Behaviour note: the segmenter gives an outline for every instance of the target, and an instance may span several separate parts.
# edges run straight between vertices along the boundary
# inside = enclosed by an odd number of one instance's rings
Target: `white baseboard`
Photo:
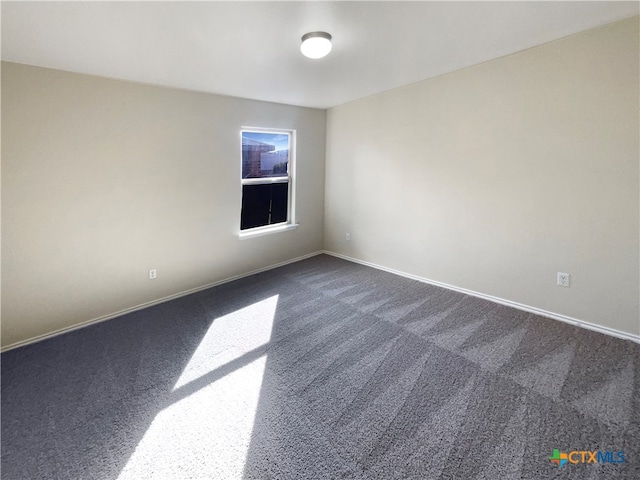
[[[202,286],[191,289],[129,308],[110,314],[85,321],[75,325],[37,336],[2,347],[1,352],[7,351],[51,338],[66,333],[112,319],[140,310],[163,303],[210,288],[256,274],[309,258],[324,253],[323,251],[317,251],[312,253],[279,263],[245,273]]]
[[[419,281],[462,293],[539,315],[612,336],[640,343],[640,336],[617,330],[523,304],[432,280],[337,253],[325,250],[315,252],[289,260],[228,278],[158,299],[110,314],[92,319],[75,325],[37,336],[2,347],[1,352],[7,351],[51,338],[66,333],[153,306],[239,279],[293,263],[324,253],[339,258]]]
[[[441,287],[462,293],[521,310],[525,311],[587,329],[619,338],[635,342],[640,344],[640,336],[595,324],[564,315],[548,311],[516,302],[459,287],[436,281],[393,269],[326,250],[323,253],[349,261],[381,270],[425,283]]]

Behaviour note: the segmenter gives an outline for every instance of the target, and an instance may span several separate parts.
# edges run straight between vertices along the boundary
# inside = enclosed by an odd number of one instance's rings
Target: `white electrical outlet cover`
[[[570,286],[570,274],[559,272],[557,274],[557,285],[568,287]]]

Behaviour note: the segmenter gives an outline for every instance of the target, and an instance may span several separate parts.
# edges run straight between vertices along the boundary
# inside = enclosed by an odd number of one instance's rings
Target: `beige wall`
[[[332,109],[327,113],[327,169],[325,178],[325,115],[323,111],[154,87],[2,62],[2,347],[323,249],[398,270],[634,334],[640,334],[639,153],[639,41],[637,17],[480,65]],[[239,128],[248,125],[298,130],[297,230],[239,241]],[[569,290],[554,285],[557,271],[573,274]],[[148,268],[158,268],[158,280],[147,281]]]
[[[8,63],[2,63],[2,346],[8,345],[233,276],[317,251],[323,246],[323,182],[325,150],[325,111],[154,87]],[[297,230],[239,241],[238,235],[240,208],[240,126],[297,129]],[[147,278],[149,268],[157,268],[159,277],[151,282]]]
[[[334,108],[328,111],[325,207],[325,249],[426,278],[630,333],[639,335],[639,37],[636,17],[447,75]],[[572,274],[572,286],[567,289],[555,285],[558,271]],[[346,242],[345,232],[350,232],[353,240]]]

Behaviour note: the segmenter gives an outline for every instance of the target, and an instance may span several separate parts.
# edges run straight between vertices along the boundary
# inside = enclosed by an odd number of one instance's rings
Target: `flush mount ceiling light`
[[[311,32],[302,36],[302,43],[300,49],[303,55],[309,58],[318,59],[327,55],[332,50],[331,36],[329,33],[323,32]]]

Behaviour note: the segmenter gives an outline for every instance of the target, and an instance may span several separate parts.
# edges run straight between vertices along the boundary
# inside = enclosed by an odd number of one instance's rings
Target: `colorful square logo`
[[[552,463],[556,463],[559,467],[560,468],[565,464],[568,462],[568,454],[564,453],[561,453],[558,449],[554,449],[553,454],[549,459]]]

